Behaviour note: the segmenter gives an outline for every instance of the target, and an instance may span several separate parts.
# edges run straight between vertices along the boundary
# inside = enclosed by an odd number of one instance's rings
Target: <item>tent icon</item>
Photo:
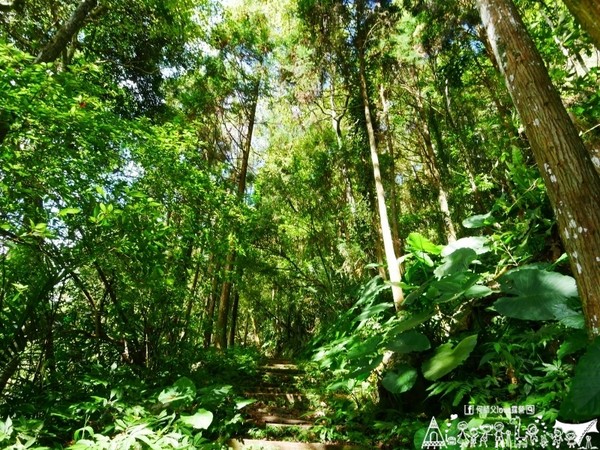
[[[447,446],[437,422],[433,416],[425,434],[423,442],[421,446],[422,449],[435,449],[446,448]]]

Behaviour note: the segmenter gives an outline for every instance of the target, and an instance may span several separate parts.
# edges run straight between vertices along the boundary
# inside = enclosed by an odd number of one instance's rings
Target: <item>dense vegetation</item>
[[[594,1],[448,0],[288,0],[284,1],[148,0],[15,0],[0,3],[0,442],[2,448],[126,449],[131,448],[222,448],[227,439],[245,431],[243,386],[265,356],[282,355],[304,361],[314,405],[324,417],[317,439],[398,448],[420,447],[431,416],[455,421],[470,406],[535,407],[523,420],[580,422],[599,418],[600,304],[600,45],[597,34],[600,12]],[[472,420],[509,423],[512,415],[501,412]]]

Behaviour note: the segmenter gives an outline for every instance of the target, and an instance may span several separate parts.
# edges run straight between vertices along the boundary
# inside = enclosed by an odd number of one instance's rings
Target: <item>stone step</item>
[[[257,422],[262,422],[267,424],[280,425],[307,425],[311,426],[311,422],[301,419],[288,417],[284,417],[277,415],[263,415],[258,418]]]
[[[288,363],[268,363],[258,367],[258,370],[265,371],[290,372],[304,372],[296,364]]]
[[[237,440],[230,440],[228,443],[229,448],[233,450],[364,450],[364,448],[348,444],[332,444],[310,443],[279,441],[273,441],[253,439],[244,439],[243,441]]]
[[[246,395],[252,395],[256,393],[261,393],[286,394],[290,393],[293,394],[300,394],[297,387],[293,386],[286,387],[285,385],[261,385],[259,384],[253,387],[248,387],[244,393]]]
[[[279,400],[288,403],[292,404],[298,402],[302,402],[307,400],[305,395],[301,393],[295,392],[288,393],[278,392],[255,392],[251,393],[246,393],[245,395],[251,398],[258,400],[271,401],[275,401]]]
[[[297,365],[288,361],[269,361],[262,365],[258,367],[258,371],[262,373],[279,374],[285,374],[294,375],[303,374],[304,370],[300,369]]]

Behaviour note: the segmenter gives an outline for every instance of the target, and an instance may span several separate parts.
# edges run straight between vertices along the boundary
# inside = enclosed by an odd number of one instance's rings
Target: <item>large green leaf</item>
[[[414,232],[409,234],[406,240],[407,245],[411,250],[416,251],[420,251],[431,254],[435,255],[439,255],[442,250],[442,246],[434,244],[430,240],[418,233]]]
[[[458,249],[463,248],[469,248],[475,251],[478,255],[486,253],[489,251],[489,247],[487,246],[488,240],[486,237],[480,236],[474,236],[462,238],[443,247],[440,255],[444,257],[452,253]]]
[[[365,340],[361,340],[354,342],[350,348],[348,348],[347,356],[350,360],[363,358],[363,357],[375,354],[376,353],[383,337],[376,335]]]
[[[423,363],[422,367],[423,373],[426,379],[433,381],[437,380],[451,371],[461,364],[465,360],[474,349],[477,342],[477,333],[464,339],[457,345],[453,348],[451,343],[447,343],[440,346],[433,357],[427,361]]]
[[[561,406],[560,412],[560,416],[568,419],[582,421],[597,418],[600,414],[600,338],[596,338],[594,342],[588,349],[577,365],[571,387],[566,398]]]
[[[535,267],[526,267],[506,273],[500,280],[501,291],[515,296],[501,298],[494,303],[494,309],[504,316],[525,320],[561,320],[578,316],[580,313],[571,308],[571,299],[577,297],[577,289],[575,281],[572,277],[539,269]]]
[[[196,393],[196,387],[192,380],[186,377],[181,377],[170,387],[162,391],[159,395],[158,400],[164,404],[171,404],[172,406],[176,406],[182,403],[188,403],[194,400]]]
[[[407,353],[417,351],[423,351],[429,349],[431,346],[429,339],[423,334],[414,330],[410,330],[400,334],[391,341],[386,344],[386,349],[399,353]]]
[[[378,315],[383,312],[387,311],[391,311],[393,307],[393,303],[378,303],[380,304],[375,304],[367,306],[361,312],[352,322],[363,322]],[[362,323],[358,328],[360,329],[362,327]]]
[[[493,217],[491,212],[486,213],[488,214],[475,215],[467,218],[463,220],[462,225],[466,228],[472,228],[470,229],[485,227],[483,226],[493,225],[497,220]]]
[[[213,413],[204,409],[199,409],[194,415],[188,416],[181,416],[180,419],[181,422],[192,427],[196,429],[207,429],[213,421]]]
[[[393,337],[399,334],[409,330],[413,329],[419,325],[430,319],[434,314],[433,312],[429,311],[426,311],[415,314],[411,314],[407,317],[402,319],[397,323],[393,325],[393,326],[387,334],[388,337]]]
[[[440,279],[445,276],[466,271],[471,263],[477,258],[477,253],[473,249],[465,247],[466,248],[459,248],[444,257],[442,264],[435,269],[434,273],[437,278]]]
[[[585,348],[589,343],[587,332],[583,330],[579,330],[571,333],[566,337],[564,341],[560,346],[557,352],[557,357],[561,359],[568,355],[572,354],[581,350]]]
[[[388,372],[382,380],[382,386],[390,392],[394,394],[399,394],[410,390],[413,386],[417,378],[417,370],[408,364],[402,364],[393,372]]]

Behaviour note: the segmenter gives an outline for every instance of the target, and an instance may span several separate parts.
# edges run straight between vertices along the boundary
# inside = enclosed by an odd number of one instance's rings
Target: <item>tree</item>
[[[523,123],[557,219],[563,243],[570,257],[571,268],[577,280],[589,334],[593,337],[600,335],[600,268],[598,252],[600,248],[600,210],[597,206],[600,202],[600,176],[594,166],[599,164],[592,160],[549,77],[544,64],[514,4],[509,0],[478,0],[479,9],[493,52],[515,105]]]
[[[570,12],[589,35],[595,46],[600,50],[600,3],[595,0],[563,0]]]
[[[77,7],[71,16],[61,28],[57,32],[53,38],[49,41],[36,58],[35,63],[51,62],[57,59],[66,48],[72,39],[84,25],[87,18],[92,11],[98,4],[97,0],[83,0]]]
[[[364,50],[365,40],[358,40],[357,43],[358,48],[360,92],[364,110],[364,114],[372,165],[380,224],[380,229],[382,237],[390,283],[392,284],[392,291],[394,304],[397,310],[401,308],[404,301],[404,295],[400,284],[401,280],[401,276],[398,258],[395,252],[391,229],[389,221],[384,188],[381,173],[378,152],[378,144],[376,139],[368,92],[368,88],[366,74]]]

